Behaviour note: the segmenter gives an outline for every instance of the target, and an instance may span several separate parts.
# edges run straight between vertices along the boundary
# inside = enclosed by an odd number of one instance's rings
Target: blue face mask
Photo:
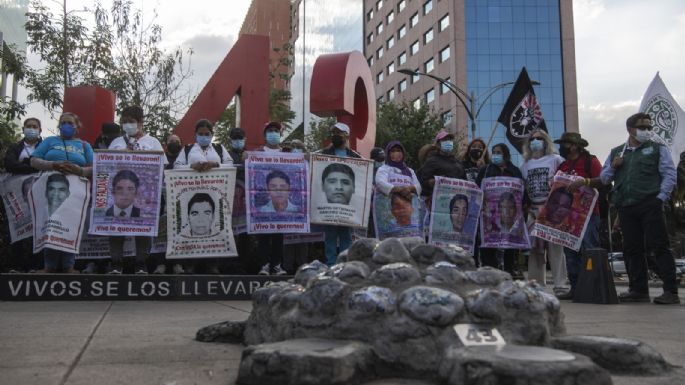
[[[25,138],[30,140],[37,139],[40,135],[40,133],[38,129],[30,128],[24,128],[23,131]]]
[[[492,163],[497,166],[501,166],[504,162],[503,154],[493,154],[492,157]]]
[[[454,148],[454,142],[450,140],[446,140],[441,142],[440,143],[441,150],[445,152],[452,152]]]
[[[543,150],[544,146],[544,144],[542,140],[531,140],[530,142],[530,146],[529,146],[531,151],[535,152]]]
[[[196,135],[196,141],[201,147],[205,147],[210,145],[212,140],[212,136],[210,135]]]
[[[70,139],[74,136],[75,132],[75,126],[69,123],[64,123],[59,126],[61,136],[66,139]]]
[[[299,148],[293,148],[291,152],[294,153],[303,153],[303,150]]]
[[[245,139],[232,139],[231,142],[231,146],[232,148],[237,150],[241,150],[244,148],[245,144]]]
[[[280,144],[281,136],[280,138],[280,133],[272,131],[270,131],[265,134],[266,142],[269,145],[276,145]]]

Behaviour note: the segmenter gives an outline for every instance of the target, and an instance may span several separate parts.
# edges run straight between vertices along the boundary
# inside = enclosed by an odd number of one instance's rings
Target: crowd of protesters
[[[569,186],[571,193],[583,185],[601,189],[613,183],[612,198],[624,236],[624,253],[630,282],[628,291],[619,295],[621,301],[636,302],[649,301],[645,255],[648,249],[655,253],[657,273],[663,281],[663,294],[652,299],[657,304],[679,303],[673,255],[670,250],[663,210],[676,183],[676,169],[668,149],[651,139],[652,122],[647,114],[637,113],[626,120],[628,140],[612,149],[603,164],[587,151],[588,143],[580,134],[568,132],[555,140],[542,130],[533,130],[523,145],[523,163],[518,167],[513,163],[509,145],[498,143],[489,148],[482,139],[474,138],[460,155],[453,134],[445,130],[438,131],[433,142],[425,145],[417,155],[421,165],[416,171],[405,164],[405,146],[396,140],[373,150],[375,193],[388,195],[393,203],[420,197],[429,205],[437,176],[467,180],[480,185],[484,178],[505,176],[521,179],[526,187],[523,204],[529,227],[534,222],[550,193],[553,176],[559,171],[581,177]],[[59,117],[59,135],[41,138],[41,122],[35,118],[25,119],[23,127],[23,139],[6,150],[4,162],[6,172],[13,174],[29,174],[48,171],[92,177],[93,148],[139,151],[165,151],[165,169],[189,168],[199,173],[223,166],[238,167],[237,178],[244,180],[244,165],[247,147],[266,152],[307,152],[301,140],[282,143],[283,127],[279,122],[268,122],[263,129],[263,143],[246,143],[245,130],[233,127],[229,133],[229,149],[215,142],[212,122],[203,118],[195,125],[195,142],[184,144],[176,134],[169,136],[164,146],[155,138],[144,132],[144,112],[138,107],[128,107],[121,112],[120,124],[106,123],[93,146],[79,139],[79,131],[83,129],[79,117],[66,111]],[[338,254],[351,246],[353,233],[350,227],[328,225],[323,228],[323,244],[284,245],[284,234],[235,235],[238,258],[166,261],[163,254],[150,255],[150,237],[135,236],[135,255],[132,268],[126,269],[123,254],[124,237],[109,236],[110,261],[85,261],[78,265],[74,254],[48,249],[41,256],[32,254],[31,239],[14,242],[4,262],[9,272],[77,273],[80,266],[85,273],[105,272],[120,275],[125,269],[140,274],[223,273],[277,275],[292,273],[299,265],[309,262],[315,248],[324,249],[320,259],[329,265],[334,265]],[[519,270],[527,270],[526,277],[545,285],[548,264],[552,275],[552,288],[559,299],[571,299],[577,287],[583,250],[599,247],[599,204],[597,203],[587,226],[579,252],[531,236],[530,250],[476,248],[474,259],[478,265],[497,267],[517,276]],[[330,143],[318,151],[324,154],[343,157],[361,158],[349,145],[350,127],[339,122],[330,127]],[[388,172],[400,173],[412,181],[407,186],[395,186],[388,182]],[[137,187],[137,180],[131,178],[121,185]],[[135,214],[123,210],[111,215],[124,216]],[[373,226],[370,221],[368,236],[373,236]]]

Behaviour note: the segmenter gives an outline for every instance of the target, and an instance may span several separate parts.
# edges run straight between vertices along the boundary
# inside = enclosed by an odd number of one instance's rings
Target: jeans
[[[600,243],[599,234],[600,217],[596,214],[593,214],[588,222],[586,231],[582,240],[581,249],[578,251],[568,248],[564,248],[564,252],[566,257],[567,274],[571,285],[571,290],[575,289],[582,266],[582,252],[589,249],[599,247]]]
[[[331,266],[335,264],[339,253],[348,249],[352,242],[352,233],[351,228],[342,226],[334,226],[328,225],[324,226],[325,240],[325,252],[327,265]]]
[[[65,272],[73,267],[75,262],[75,254],[69,253],[62,251],[46,248],[44,251],[44,266],[46,270],[57,270],[60,265],[64,273]]]

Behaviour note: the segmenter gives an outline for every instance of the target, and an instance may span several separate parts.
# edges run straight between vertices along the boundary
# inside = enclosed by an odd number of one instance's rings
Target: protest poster
[[[311,169],[310,177],[311,195],[310,206],[311,224],[335,225],[367,228],[371,202],[373,178],[373,161],[366,159],[330,156],[316,153],[310,155]]]
[[[167,246],[166,259],[193,258],[211,258],[237,256],[237,251],[233,235],[231,223],[236,171],[234,167],[223,167],[204,172],[198,172],[192,169],[166,170],[165,176],[167,211]]]
[[[237,179],[234,190],[234,197],[232,215],[232,227],[234,235],[242,234],[247,232],[246,205],[246,192],[244,180]]]
[[[483,194],[483,204],[480,227],[481,231],[481,247],[507,249],[526,249],[531,248],[527,229],[523,214],[522,204],[524,192],[524,184],[522,179],[509,177],[484,178],[481,184]]]
[[[459,246],[469,253],[473,253],[475,248],[475,240],[483,198],[483,193],[475,183],[469,181],[436,176],[432,200],[429,233],[429,243],[441,246],[450,245]]]
[[[38,174],[20,175],[3,174],[0,186],[0,193],[2,197],[5,209],[10,235],[11,243],[27,238],[31,237],[33,232],[33,224],[30,210],[29,197],[29,192],[34,181],[38,178]]]
[[[309,243],[324,242],[324,232],[311,232],[313,233],[291,234],[285,234],[283,244],[286,245],[290,245],[306,243],[309,244]]]
[[[137,236],[156,236],[158,229],[158,219],[160,215],[160,205],[165,154],[161,152],[147,152],[111,150],[96,150],[94,156],[93,171],[94,179],[92,192],[94,199],[91,210],[90,219],[89,233],[94,235]]]
[[[547,200],[536,219],[531,235],[568,248],[578,251],[582,244],[582,240],[598,197],[597,190],[584,185],[573,193],[568,190],[568,185],[579,177],[566,174],[559,171],[554,177],[551,191]]]
[[[152,238],[151,245],[150,254],[162,254],[166,253],[167,243],[167,216],[164,212],[159,219],[159,227],[158,232],[156,236]]]
[[[88,179],[73,175],[65,175],[58,172],[43,172],[34,182],[30,190],[29,197],[33,227],[33,252],[37,253],[46,248],[72,253],[78,253],[87,215],[87,208],[90,198],[90,183]]]
[[[110,258],[109,236],[100,236],[88,234],[87,233],[83,235],[78,254],[76,255],[76,259],[106,259]],[[124,238],[123,251],[123,257],[131,257],[135,255],[135,243],[133,237],[128,236]]]
[[[310,233],[309,225],[307,172],[308,166],[303,153],[261,152],[249,152],[245,164],[246,212],[247,232],[251,234],[276,233]]]
[[[376,190],[373,195],[373,216],[375,233],[377,238],[381,240],[392,237],[413,237],[422,235],[422,222],[423,218],[420,206],[420,199],[416,194],[411,195],[410,199],[398,193],[392,193],[385,195],[380,191]],[[395,186],[412,186],[412,178],[405,175],[395,173],[391,173],[388,178],[388,182]]]

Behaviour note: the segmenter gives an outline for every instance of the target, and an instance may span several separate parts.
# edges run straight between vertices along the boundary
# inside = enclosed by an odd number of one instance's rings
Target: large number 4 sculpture
[[[173,132],[180,136],[184,143],[194,143],[194,126],[196,121],[202,118],[216,121],[234,96],[239,95],[239,125],[246,130],[248,148],[254,149],[263,143],[263,126],[269,119],[268,109],[269,89],[269,41],[267,36],[242,35],[224,59]],[[376,122],[376,103],[372,78],[369,68],[362,54],[358,50],[354,52],[323,55],[318,58],[313,69],[310,96],[310,112],[319,116],[335,116],[337,120],[347,124],[351,127],[350,146],[367,158],[375,142]]]

